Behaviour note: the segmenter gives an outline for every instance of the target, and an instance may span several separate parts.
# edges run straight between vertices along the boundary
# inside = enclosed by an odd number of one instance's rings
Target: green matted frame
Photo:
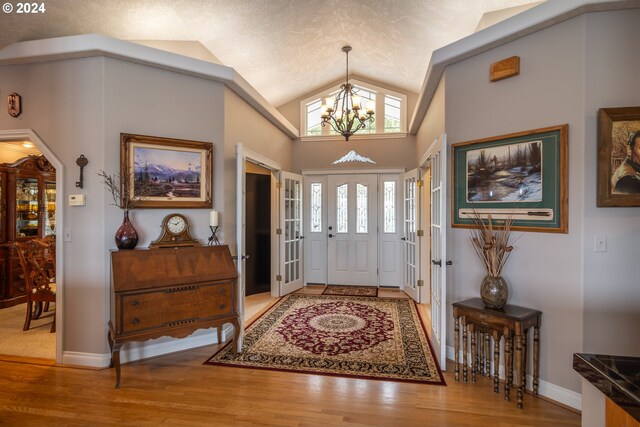
[[[499,227],[501,223],[500,218],[514,217],[512,230],[560,233],[568,233],[568,124],[549,127],[499,136],[452,144],[452,228],[475,228],[474,219],[467,214],[472,210],[477,210],[485,219],[491,213],[495,227]],[[469,201],[467,197],[467,154],[472,151],[532,142],[541,140],[541,185],[542,195],[540,201],[487,201],[477,202]]]

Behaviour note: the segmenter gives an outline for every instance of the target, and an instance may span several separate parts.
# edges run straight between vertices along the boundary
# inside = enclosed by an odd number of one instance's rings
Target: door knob
[[[328,230],[332,230],[334,228],[332,226],[328,226]]]
[[[329,239],[330,238],[333,238],[335,236],[332,234],[328,234]]]

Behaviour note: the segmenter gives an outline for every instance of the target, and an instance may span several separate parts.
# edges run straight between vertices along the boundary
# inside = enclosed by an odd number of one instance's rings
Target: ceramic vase
[[[480,292],[481,298],[486,307],[487,308],[499,310],[503,308],[507,301],[508,297],[508,287],[506,281],[500,276],[496,276],[486,275],[481,283]]]
[[[125,210],[123,222],[116,232],[115,237],[115,242],[117,247],[121,250],[134,249],[138,242],[138,235],[135,229],[129,219],[129,212]]]

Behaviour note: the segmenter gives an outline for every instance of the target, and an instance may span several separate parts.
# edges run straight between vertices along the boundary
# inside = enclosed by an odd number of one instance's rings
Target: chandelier
[[[357,92],[349,82],[348,61],[348,54],[353,49],[349,45],[342,47],[342,51],[346,53],[346,82],[341,85],[339,93],[335,97],[329,97],[325,99],[325,103],[321,105],[321,124],[323,127],[328,124],[348,141],[351,136],[358,131],[365,128],[367,123],[373,123],[374,119],[374,102],[370,100],[367,103],[366,108],[362,109],[362,100],[360,96],[357,96]]]

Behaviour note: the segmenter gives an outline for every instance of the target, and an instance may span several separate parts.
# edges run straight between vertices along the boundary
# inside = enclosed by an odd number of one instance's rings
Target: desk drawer
[[[156,328],[178,326],[231,315],[235,312],[232,282],[207,285],[184,285],[146,293],[123,293],[120,299],[122,318],[121,329],[123,333],[131,333]]]

